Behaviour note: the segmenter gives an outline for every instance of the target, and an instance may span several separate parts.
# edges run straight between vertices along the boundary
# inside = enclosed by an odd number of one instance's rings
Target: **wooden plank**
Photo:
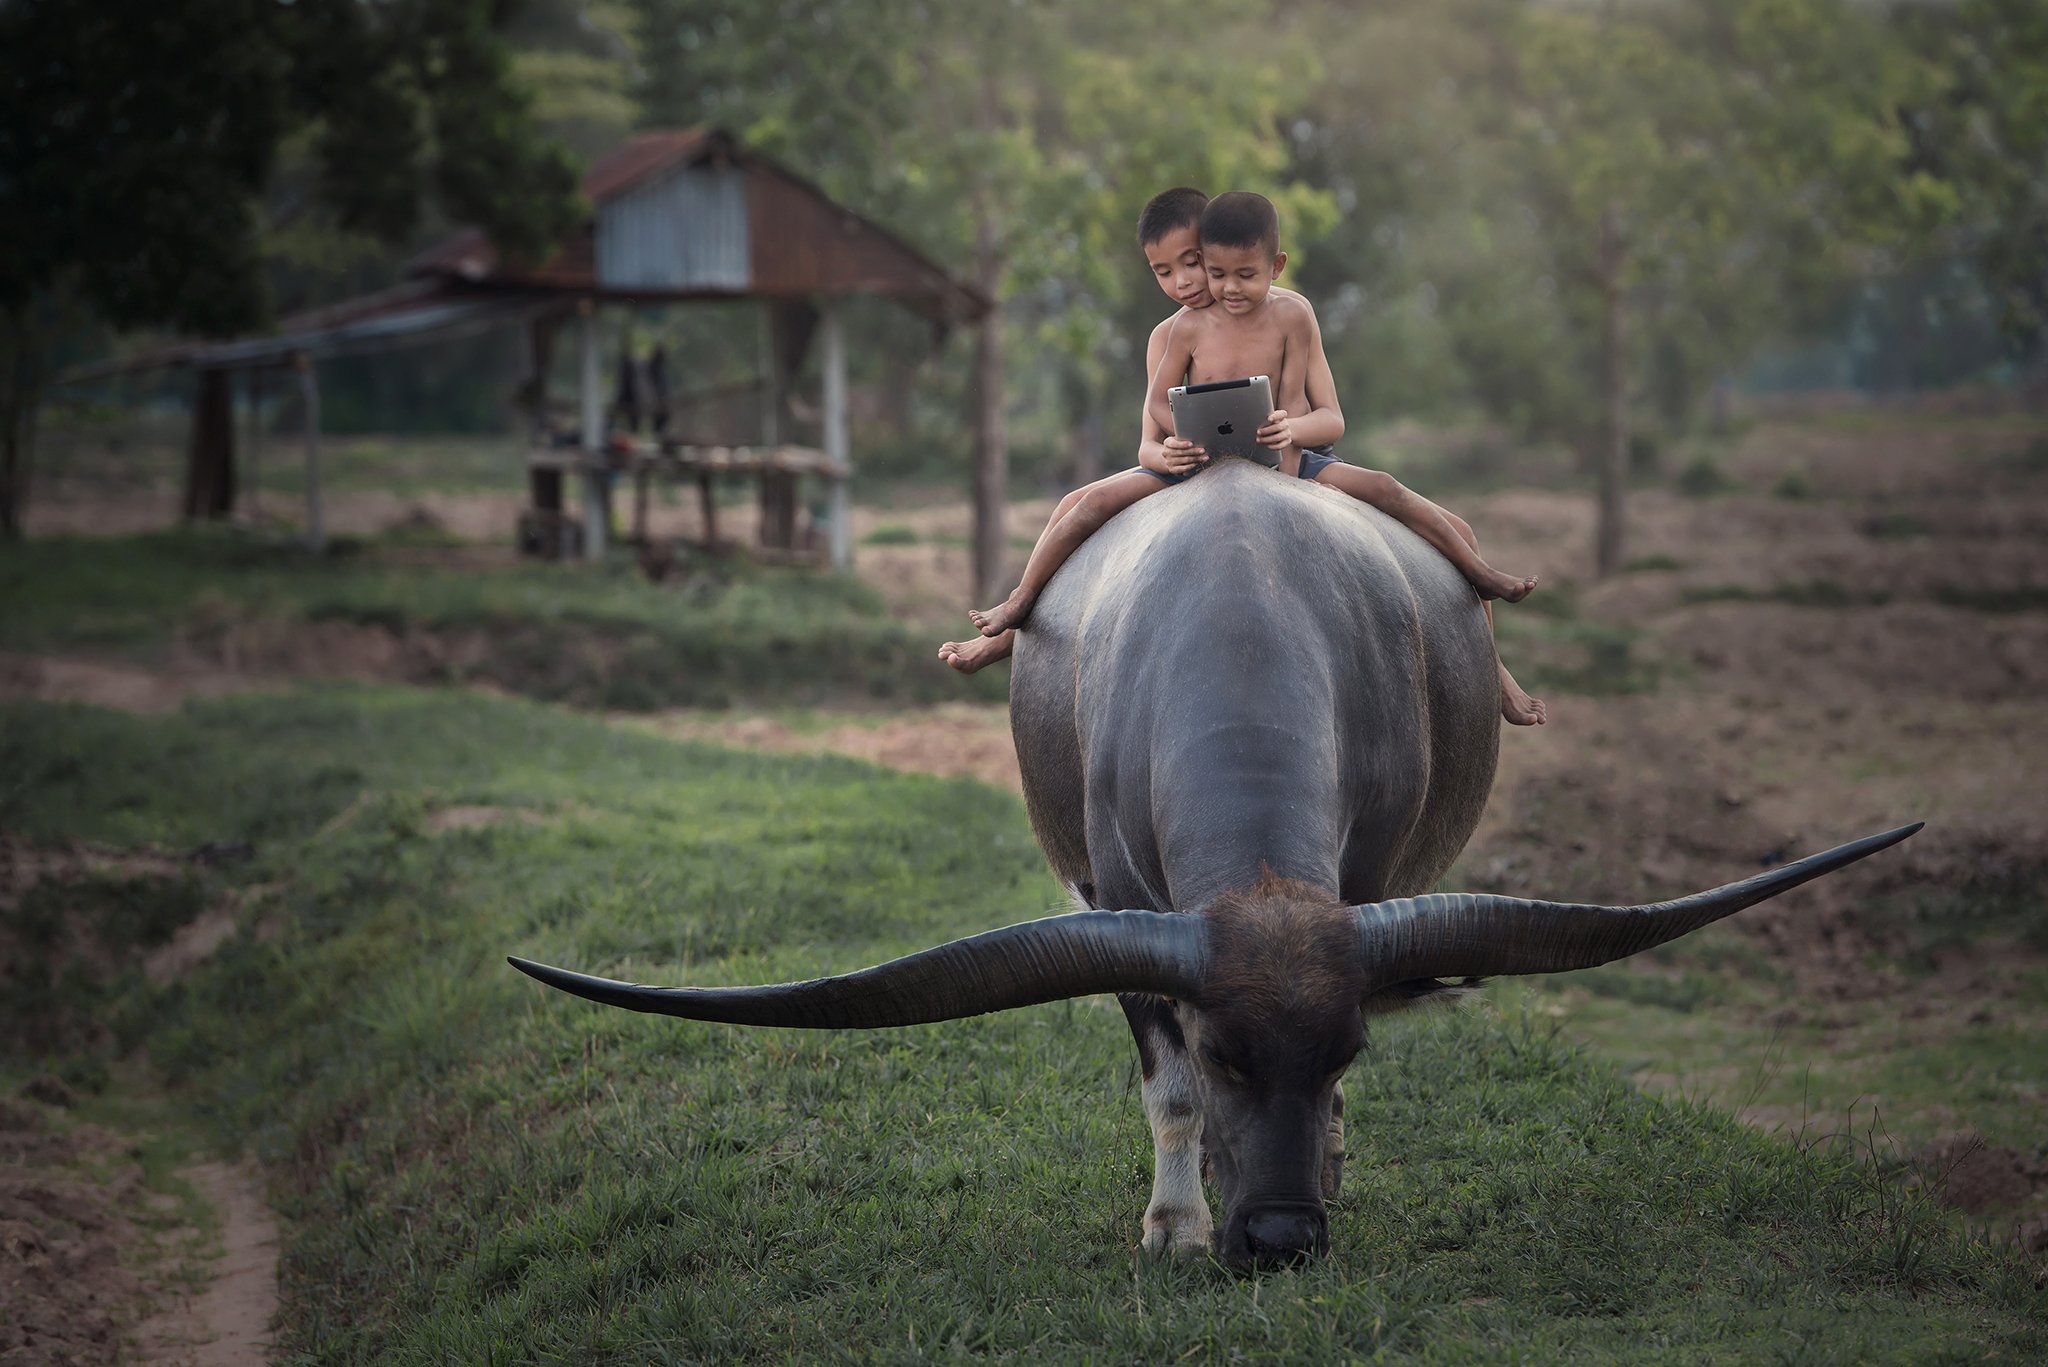
[[[848,407],[847,369],[841,303],[834,301],[825,304],[822,322],[824,377],[824,406],[823,439],[830,475],[830,518],[829,533],[830,562],[835,571],[851,570],[850,511],[849,475],[851,470]]]
[[[581,371],[580,378],[581,440],[583,482],[584,558],[591,561],[601,560],[605,554],[609,520],[607,473],[600,467],[604,459],[603,405],[599,331],[595,305],[585,300],[580,316]]]
[[[315,365],[308,353],[299,352],[293,360],[299,374],[304,410],[306,465],[306,491],[308,515],[307,543],[314,553],[324,552],[326,541],[320,471],[319,432],[320,424],[319,393]]]

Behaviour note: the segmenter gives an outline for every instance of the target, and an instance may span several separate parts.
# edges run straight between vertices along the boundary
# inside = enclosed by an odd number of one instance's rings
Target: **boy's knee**
[[[1408,492],[1398,481],[1384,471],[1366,469],[1361,471],[1363,496],[1377,506],[1392,505]]]
[[[1084,491],[1072,510],[1067,520],[1076,528],[1085,528],[1091,531],[1100,527],[1115,511],[1107,494],[1102,490],[1091,489]]]
[[[1476,534],[1467,522],[1456,514],[1443,509],[1443,515],[1461,539],[1477,551]]]

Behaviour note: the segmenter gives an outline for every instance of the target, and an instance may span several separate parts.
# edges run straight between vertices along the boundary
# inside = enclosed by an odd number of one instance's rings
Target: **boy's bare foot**
[[[1005,632],[995,637],[976,637],[962,642],[946,642],[939,648],[937,657],[954,669],[964,674],[971,674],[986,666],[1010,657],[1014,646],[1014,632]]]
[[[1547,707],[1543,701],[1528,694],[1511,675],[1505,665],[1501,663],[1499,671],[1502,716],[1508,723],[1521,726],[1544,725],[1547,721]]]
[[[968,616],[984,637],[996,637],[1021,625],[1031,610],[1032,599],[1022,597],[1019,589],[999,604],[987,610],[970,610]]]
[[[1484,568],[1481,574],[1472,581],[1480,597],[1489,600],[1499,599],[1511,603],[1521,602],[1538,584],[1538,576],[1519,577]]]

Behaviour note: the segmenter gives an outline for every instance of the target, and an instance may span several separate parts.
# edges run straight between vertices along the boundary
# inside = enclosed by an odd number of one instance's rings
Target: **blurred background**
[[[501,247],[541,258],[580,221],[575,172],[645,127],[720,127],[880,223],[1000,304],[998,316],[935,340],[921,319],[876,300],[855,302],[852,400],[863,488],[964,486],[976,462],[1000,466],[1019,495],[1051,494],[1126,461],[1133,446],[1145,334],[1165,312],[1132,247],[1137,208],[1168,185],[1260,189],[1280,204],[1290,280],[1317,304],[1356,456],[1406,454],[1388,427],[1461,428],[1460,470],[1491,478],[1565,466],[1593,479],[1619,451],[1611,481],[1712,473],[1703,438],[1726,437],[1739,415],[1830,406],[2038,407],[2048,250],[2042,16],[2022,0],[1881,4],[1826,0],[1741,3],[1434,3],[958,7],[896,0],[730,6],[671,0],[419,0],[369,7],[335,1],[73,6],[10,3],[4,314],[6,446],[0,527],[34,526],[34,479],[63,483],[100,452],[80,431],[190,404],[190,373],[141,372],[127,385],[58,383],[69,365],[144,351],[167,332],[229,335],[395,283],[405,263],[462,225],[481,225]],[[323,364],[321,426],[331,434],[481,435],[513,430],[519,337],[505,334]],[[642,309],[637,346],[663,344],[698,389],[746,382],[760,370],[750,306]],[[976,432],[975,361],[989,347],[1000,356],[996,431]],[[132,450],[108,469],[129,479],[163,474]],[[1622,560],[1620,525],[1603,530],[1602,570]],[[294,430],[281,395],[263,420]],[[796,390],[818,400],[815,357]]]
[[[928,0],[0,0],[0,693],[9,703],[0,822],[14,890],[70,875],[50,842],[171,837],[51,812],[47,784],[92,784],[156,741],[124,732],[83,769],[34,770],[48,701],[144,715],[237,718],[248,694],[331,678],[540,698],[640,730],[752,749],[822,751],[1014,789],[1002,665],[963,678],[932,655],[1009,586],[1059,494],[1135,458],[1146,334],[1169,312],[1133,241],[1139,207],[1167,186],[1261,190],[1279,205],[1287,282],[1315,304],[1348,427],[1341,454],[1391,471],[1471,522],[1491,563],[1544,581],[1498,624],[1503,660],[1551,707],[1548,727],[1507,731],[1491,813],[1446,885],[1560,898],[1632,900],[1696,888],[1913,818],[1930,825],[1902,850],[1630,964],[1493,991],[1496,1007],[1592,1050],[1647,1088],[1712,1100],[1776,1135],[1831,1135],[2034,1255],[2048,1247],[2048,722],[2048,9],[2037,0],[1069,0],[967,5]],[[383,308],[433,260],[453,289],[589,266],[595,191],[637,137],[723,129],[716,158],[816,191],[848,241],[891,241],[925,303],[850,277],[832,286],[835,343],[748,293],[555,295],[556,343],[518,321],[322,351],[322,309]],[[602,444],[613,498],[593,545],[574,467],[548,461]],[[670,429],[649,432],[633,390],[660,354]],[[206,368],[233,354],[265,358],[207,398]],[[247,720],[287,766],[294,722]],[[372,689],[347,708],[399,707]]]

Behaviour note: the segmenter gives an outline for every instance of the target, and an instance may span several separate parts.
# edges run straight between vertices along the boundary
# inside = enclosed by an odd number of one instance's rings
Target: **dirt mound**
[[[173,711],[190,698],[254,690],[265,685],[261,679],[195,660],[186,660],[167,667],[146,667],[99,660],[0,653],[0,702],[21,700],[81,702],[120,710],[152,714]]]
[[[142,1173],[118,1138],[92,1125],[61,1128],[44,1109],[21,1100],[0,1101],[0,1362],[29,1364],[103,1364],[120,1357],[125,1333],[153,1286],[123,1255],[139,1246],[143,1234],[126,1213],[146,1199]],[[106,1176],[96,1179],[81,1171],[86,1165],[104,1167]]]
[[[1944,1206],[1975,1216],[2019,1207],[2037,1193],[2048,1190],[2048,1163],[2008,1148],[1988,1144],[1981,1133],[1971,1130],[1940,1137],[1914,1154],[1912,1160],[1936,1199]]]

